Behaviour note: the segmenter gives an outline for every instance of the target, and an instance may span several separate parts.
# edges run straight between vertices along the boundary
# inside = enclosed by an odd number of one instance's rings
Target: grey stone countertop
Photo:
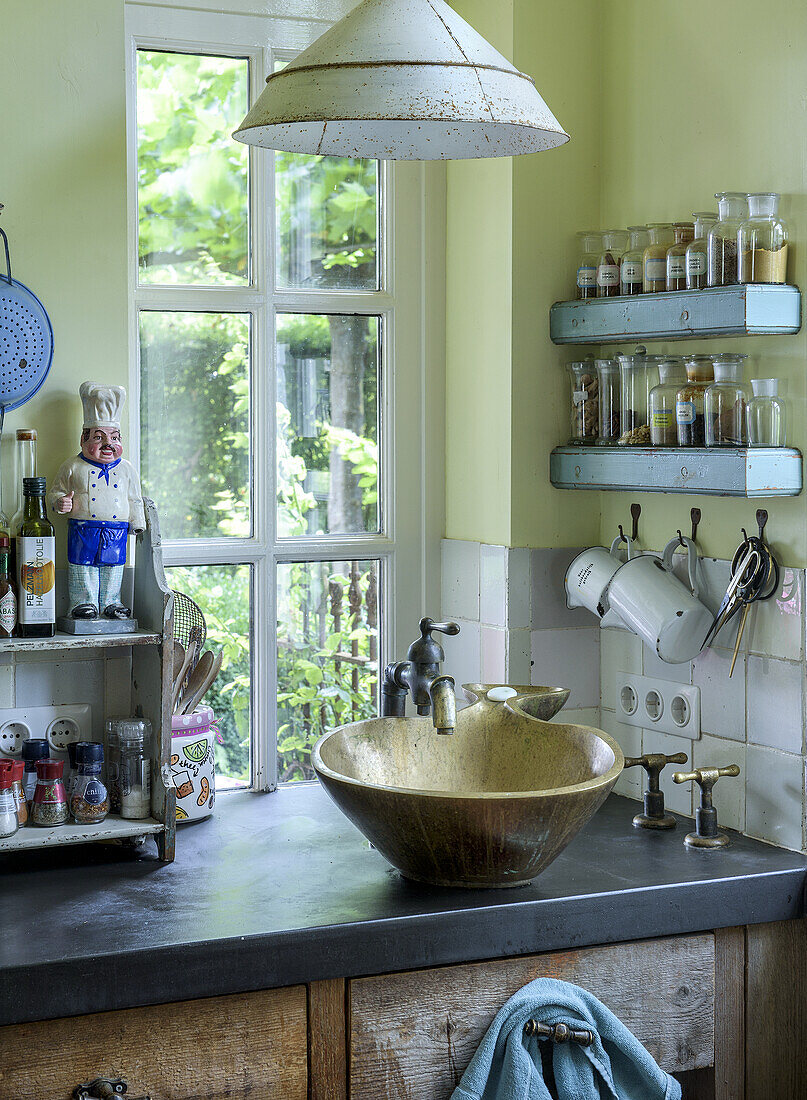
[[[682,818],[675,830],[656,834],[631,827],[637,803],[613,795],[558,859],[528,887],[491,891],[430,888],[404,880],[356,830],[315,783],[267,794],[233,793],[220,796],[213,819],[178,829],[176,862],[161,865],[150,842],[140,853],[96,845],[5,856],[0,862],[0,1025],[288,985],[327,978],[364,975],[802,917],[807,864],[803,856],[733,834],[731,847],[714,853],[685,850],[682,839],[692,824]]]

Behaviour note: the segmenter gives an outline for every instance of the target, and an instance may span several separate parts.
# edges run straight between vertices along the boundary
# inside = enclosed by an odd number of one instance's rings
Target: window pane
[[[154,498],[159,514],[163,538],[242,537],[250,535],[249,355],[249,317],[241,314],[142,311],[140,315],[141,423],[141,472],[145,490]]]
[[[278,707],[278,776],[280,783],[316,778],[310,763],[310,749],[321,734],[336,726],[378,715],[378,596],[380,563],[376,561],[283,563],[277,566],[278,620],[277,693]]]
[[[375,532],[380,530],[378,451],[379,368],[380,318],[363,316],[287,314],[277,316],[277,500],[279,537]]]
[[[379,287],[378,240],[378,162],[373,160],[315,156],[283,152],[276,152],[277,281],[280,286],[375,290]]]
[[[205,648],[214,652],[223,651],[222,670],[202,701],[213,709],[219,732],[215,753],[217,791],[250,784],[250,685],[251,675],[250,652],[250,567],[246,565],[213,565],[166,568],[168,582],[172,589],[184,592],[198,604],[206,620],[207,634]]]
[[[248,60],[142,50],[137,55],[139,279],[147,284],[241,285],[249,281],[248,202],[248,148],[230,137],[248,109]]]

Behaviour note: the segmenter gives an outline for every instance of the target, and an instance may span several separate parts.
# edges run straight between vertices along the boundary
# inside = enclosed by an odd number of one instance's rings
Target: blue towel
[[[553,1100],[544,1080],[542,1058],[551,1059],[557,1100],[681,1100],[681,1086],[658,1066],[648,1052],[620,1020],[593,995],[576,985],[553,979],[539,978],[515,993],[498,1012],[452,1096],[452,1100]],[[524,1035],[524,1024],[531,1018],[550,1025],[564,1023],[575,1029],[590,1029],[596,1037],[589,1048],[575,1043],[553,1044],[548,1040]]]

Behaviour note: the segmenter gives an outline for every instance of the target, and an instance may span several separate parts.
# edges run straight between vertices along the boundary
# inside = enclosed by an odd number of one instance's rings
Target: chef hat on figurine
[[[96,382],[86,381],[80,385],[79,392],[83,407],[83,429],[99,427],[121,429],[121,412],[126,396],[125,387],[104,385]]]

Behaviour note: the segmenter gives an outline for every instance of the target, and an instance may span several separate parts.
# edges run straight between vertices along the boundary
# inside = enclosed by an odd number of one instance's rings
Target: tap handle
[[[688,847],[702,849],[715,849],[727,846],[729,842],[728,836],[718,830],[717,813],[712,801],[712,789],[720,777],[736,777],[741,773],[738,765],[732,764],[723,768],[708,767],[695,769],[689,773],[677,772],[672,775],[675,783],[697,782],[702,790],[700,804],[695,811],[696,831],[686,836],[685,843]]]
[[[431,635],[432,631],[437,631],[450,636],[455,636],[460,632],[460,628],[458,624],[452,621],[444,622],[436,622],[429,617],[425,617],[420,620],[419,627],[423,639],[431,639]]]
[[[647,774],[647,787],[643,794],[644,812],[636,815],[633,820],[634,827],[649,829],[670,829],[676,826],[676,819],[665,810],[664,795],[660,789],[659,776],[664,767],[670,763],[686,763],[688,758],[685,753],[681,752],[673,755],[655,754],[645,754],[639,757],[625,759],[624,768],[640,766],[644,768]]]
[[[703,805],[714,785],[720,777],[737,777],[740,773],[739,765],[733,764],[722,768],[698,768],[688,773],[677,772],[673,774],[673,781],[678,784],[695,781],[701,788],[701,800]]]
[[[684,764],[689,759],[685,753],[681,752],[673,755],[655,754],[648,754],[635,758],[626,758],[624,766],[629,767],[640,766],[645,769],[649,777],[657,779],[659,774],[667,764],[674,763]]]

